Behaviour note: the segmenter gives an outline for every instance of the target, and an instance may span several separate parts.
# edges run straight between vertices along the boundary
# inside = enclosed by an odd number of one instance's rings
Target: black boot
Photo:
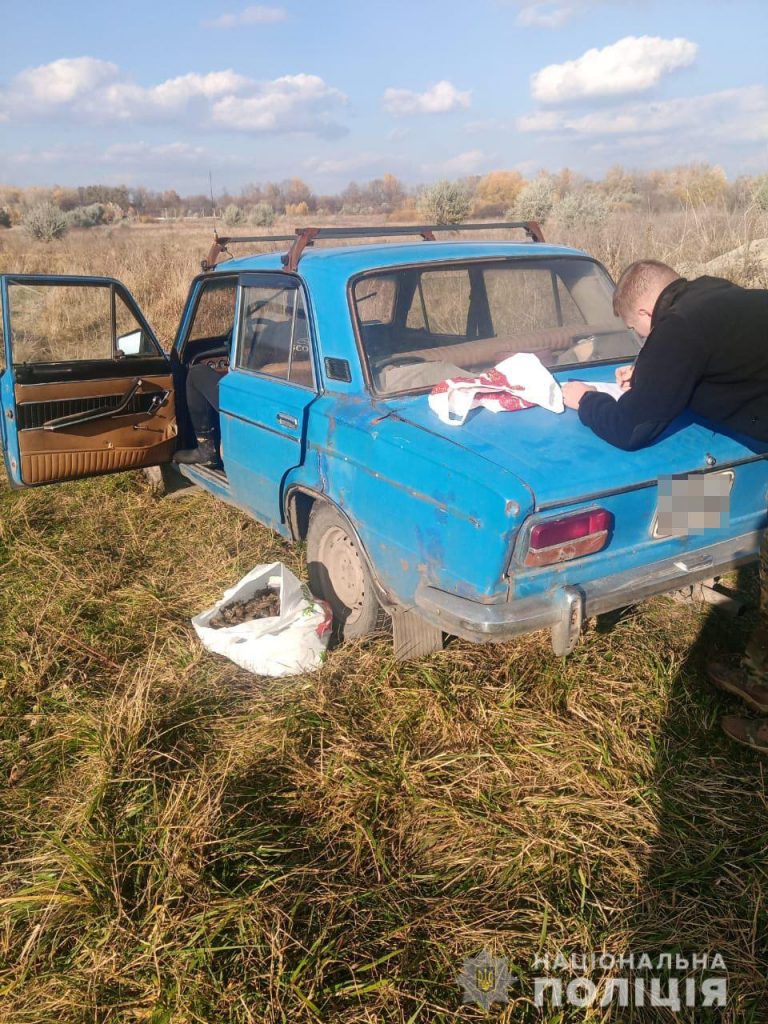
[[[213,438],[213,432],[208,432],[197,437],[198,446],[195,448],[178,451],[173,455],[173,461],[178,464],[208,466],[219,466],[220,462]]]

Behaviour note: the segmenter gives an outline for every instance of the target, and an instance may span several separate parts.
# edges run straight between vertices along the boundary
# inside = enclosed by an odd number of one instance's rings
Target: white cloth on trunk
[[[561,414],[565,408],[560,385],[534,353],[517,353],[503,360],[490,370],[475,377],[465,376],[450,378],[435,386],[428,398],[430,407],[445,424],[461,426],[472,409],[481,407],[493,412],[514,411],[536,405]]]

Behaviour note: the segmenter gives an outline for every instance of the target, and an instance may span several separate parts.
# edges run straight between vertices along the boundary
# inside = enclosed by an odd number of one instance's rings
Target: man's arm
[[[699,346],[692,343],[683,324],[677,317],[669,317],[653,331],[637,361],[630,390],[616,400],[605,394],[586,392],[580,401],[578,412],[581,421],[606,441],[624,450],[636,450],[651,444],[686,407],[703,369],[703,354]]]

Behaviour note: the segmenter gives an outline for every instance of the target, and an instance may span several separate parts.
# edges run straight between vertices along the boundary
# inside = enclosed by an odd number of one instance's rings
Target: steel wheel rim
[[[320,560],[327,570],[333,592],[341,604],[349,611],[345,621],[350,624],[355,622],[360,617],[365,597],[365,578],[363,564],[355,544],[346,532],[340,527],[332,527],[324,533],[321,541],[319,554]]]

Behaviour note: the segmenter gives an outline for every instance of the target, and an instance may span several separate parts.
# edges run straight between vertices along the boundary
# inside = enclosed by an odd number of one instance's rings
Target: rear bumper
[[[583,619],[637,603],[647,598],[676,590],[693,583],[719,575],[755,560],[759,550],[761,531],[754,531],[695,551],[580,585],[563,585],[542,596],[513,600],[504,604],[484,605],[421,583],[416,590],[415,603],[420,615],[444,631],[475,641],[498,641],[544,628],[551,629],[554,652],[559,655],[570,653],[578,639]]]

